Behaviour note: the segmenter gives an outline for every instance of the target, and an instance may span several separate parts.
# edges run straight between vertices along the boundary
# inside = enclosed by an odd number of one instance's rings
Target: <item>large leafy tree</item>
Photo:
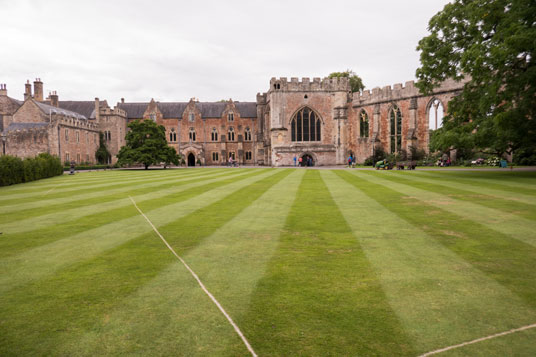
[[[463,92],[449,103],[448,114],[443,120],[443,126],[435,135],[435,145],[439,148],[457,147],[464,148],[471,146],[482,151],[489,151],[498,155],[535,146],[536,128],[535,114],[536,108],[536,72],[534,52],[536,45],[536,2],[532,0],[455,0],[432,18],[429,23],[430,35],[420,41],[417,49],[421,51],[421,67],[417,70],[418,86],[424,93],[428,93],[446,79],[465,80]]]
[[[171,163],[178,165],[180,157],[173,148],[167,145],[164,127],[149,120],[131,122],[128,126],[130,130],[126,134],[126,145],[121,148],[117,156],[119,165],[128,165],[136,163],[143,164],[146,170],[151,165],[163,163],[168,166]]]
[[[336,72],[330,73],[328,77],[331,78],[336,78],[345,77],[349,78],[350,87],[352,92],[357,92],[364,89],[365,87],[363,83],[361,78],[354,72],[349,69],[343,72]]]

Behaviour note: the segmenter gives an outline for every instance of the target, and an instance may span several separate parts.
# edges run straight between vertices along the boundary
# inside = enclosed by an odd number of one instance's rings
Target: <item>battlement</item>
[[[98,124],[90,121],[86,119],[80,119],[74,118],[60,114],[54,114],[52,120],[57,122],[59,124],[72,127],[91,130],[98,130]]]
[[[126,117],[127,115],[126,111],[120,108],[117,105],[112,109],[108,107],[107,107],[103,109],[101,108],[100,114],[103,115],[113,116],[113,115],[117,116]]]
[[[256,103],[259,104],[265,104],[267,100],[267,93],[257,93],[256,99]]]
[[[278,79],[274,77],[270,81],[270,92],[285,91],[344,91],[346,92],[350,90],[349,81],[347,77],[335,78],[322,78],[316,77],[311,81],[309,77],[305,77],[300,80],[296,77],[292,77],[289,82],[285,76]]]
[[[366,90],[359,92],[353,93],[353,101],[354,105],[359,105],[370,104],[378,102],[394,100],[399,100],[405,98],[409,98],[421,96],[423,95],[415,85],[414,81],[407,81],[404,85],[397,83],[392,86],[386,86],[382,88],[377,87],[370,90]],[[448,91],[454,91],[463,89],[464,82],[457,82],[453,80],[448,80],[443,82],[441,86],[434,89],[432,93],[438,93]]]

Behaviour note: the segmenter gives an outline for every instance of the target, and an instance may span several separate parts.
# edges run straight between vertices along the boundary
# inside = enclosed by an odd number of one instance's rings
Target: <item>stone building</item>
[[[51,92],[48,98],[43,99],[43,83],[37,78],[34,84],[34,94],[30,82],[25,83],[24,101],[15,100],[7,95],[7,86],[3,84],[0,91],[0,124],[2,143],[2,154],[23,157],[32,157],[44,152],[57,156],[64,162],[74,161],[78,163],[96,163],[95,154],[99,146],[99,133],[104,132],[107,147],[111,154],[110,162],[115,162],[120,147],[125,144],[124,137],[126,130],[126,113],[118,108],[110,109],[105,101],[100,103],[98,99],[93,102],[70,101],[64,102],[60,101],[56,92]]]
[[[56,91],[43,100],[43,83],[39,80],[34,81],[34,94],[29,82],[25,84],[24,102],[8,97],[5,84],[0,87],[0,129],[2,133],[3,153],[26,157],[45,152],[60,156],[63,161],[94,162],[100,131],[111,154],[110,162],[115,162],[117,153],[124,144],[128,122],[149,119],[165,127],[168,144],[176,149],[189,165],[223,165],[231,157],[240,164],[255,165],[288,166],[294,165],[294,158],[310,159],[314,165],[342,165],[351,154],[361,163],[380,147],[388,153],[410,151],[411,147],[428,151],[430,123],[429,118],[435,116],[435,129],[438,125],[437,111],[447,112],[449,101],[462,90],[463,83],[447,81],[427,96],[421,94],[412,82],[352,93],[347,78],[304,78],[300,81],[296,78],[272,78],[267,92],[257,94],[256,102],[239,102],[231,100],[218,102],[200,102],[195,99],[185,102],[127,102],[123,99],[112,109],[105,100],[83,101],[59,101]]]

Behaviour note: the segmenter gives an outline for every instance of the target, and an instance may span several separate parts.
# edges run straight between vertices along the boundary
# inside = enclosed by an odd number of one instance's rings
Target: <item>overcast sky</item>
[[[324,77],[332,72],[351,69],[361,76],[367,89],[413,80],[419,63],[419,53],[415,50],[419,40],[428,33],[427,26],[429,19],[444,7],[448,0],[323,0],[294,1],[290,0],[184,1],[48,0],[44,1],[0,0],[1,22],[0,83],[6,83],[10,97],[22,99],[25,80],[39,77],[44,82],[45,94],[56,89],[61,100],[93,100],[96,96],[114,105],[122,96],[127,101],[187,101],[194,96],[205,102],[231,98],[242,101],[255,101],[256,93],[268,91],[270,77]]]

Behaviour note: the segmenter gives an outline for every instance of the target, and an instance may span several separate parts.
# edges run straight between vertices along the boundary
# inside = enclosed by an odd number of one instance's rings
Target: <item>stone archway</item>
[[[188,166],[195,166],[195,155],[193,153],[189,153],[187,157],[187,162]]]
[[[299,156],[302,158],[301,166],[305,167],[310,166],[315,166],[316,162],[317,163],[315,158],[311,153],[305,152],[307,153],[303,153]]]

